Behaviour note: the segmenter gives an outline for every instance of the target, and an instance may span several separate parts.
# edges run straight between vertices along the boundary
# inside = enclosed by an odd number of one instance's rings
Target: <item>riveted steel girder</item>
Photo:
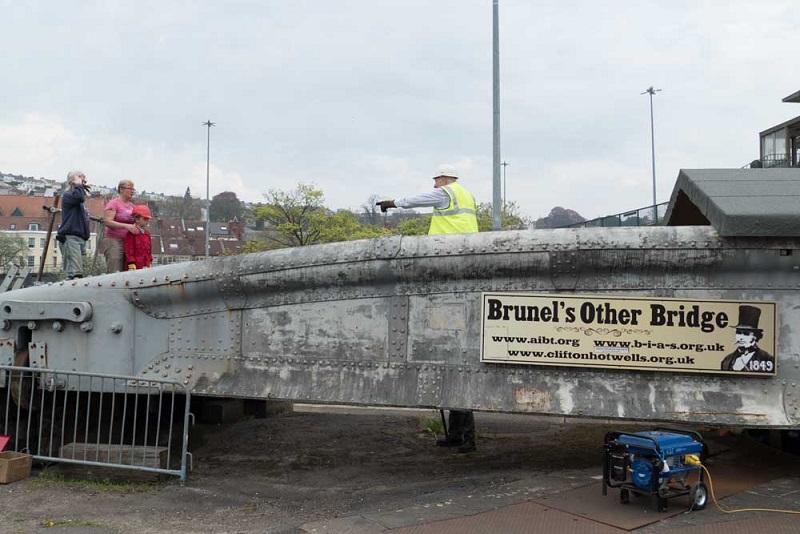
[[[87,303],[92,311],[91,329],[76,321],[53,322],[53,318],[6,317],[2,330],[7,342],[40,342],[47,352],[38,356],[50,368],[176,378],[189,385],[194,393],[218,396],[394,406],[465,408],[490,411],[783,427],[796,426],[800,417],[800,306],[800,238],[722,238],[710,227],[645,227],[637,228],[592,228],[387,238],[288,249],[172,265],[12,291],[0,301],[27,303]],[[481,363],[481,293],[489,291],[777,302],[778,308],[778,375],[770,378]]]

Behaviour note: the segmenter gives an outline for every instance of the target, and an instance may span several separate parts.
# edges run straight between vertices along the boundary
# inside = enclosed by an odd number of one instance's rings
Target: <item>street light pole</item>
[[[501,229],[501,200],[500,167],[501,155],[500,132],[500,118],[499,43],[499,0],[493,0],[493,176],[492,229],[496,231]]]
[[[503,168],[503,211],[505,214],[506,202],[507,198],[506,193],[506,168],[509,164],[507,162],[503,161],[501,164]]]
[[[653,204],[651,205],[656,206],[657,202],[656,197],[656,177],[655,162],[654,139],[654,130],[653,107],[653,97],[656,92],[660,92],[662,89],[655,89],[651,85],[646,91],[640,94],[648,94],[650,101],[650,112],[651,134],[651,144],[652,166],[653,197]]]
[[[207,179],[206,202],[205,240],[205,259],[209,259],[209,246],[210,224],[210,148],[210,128],[216,124],[208,120],[202,124],[207,126],[208,133],[207,136]]]

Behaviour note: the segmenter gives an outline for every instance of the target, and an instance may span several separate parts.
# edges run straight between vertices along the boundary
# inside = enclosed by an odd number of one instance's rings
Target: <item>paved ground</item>
[[[606,431],[627,428],[617,423],[567,422],[559,419],[477,413],[479,445],[475,453],[459,454],[432,445],[434,437],[424,429],[438,419],[438,412],[336,410],[327,408],[325,413],[284,413],[264,419],[247,419],[227,426],[203,427],[193,435],[194,470],[184,488],[173,481],[145,484],[87,485],[82,479],[108,476],[69,471],[66,481],[56,477],[65,470],[57,466],[36,469],[31,479],[0,487],[0,532],[96,532],[335,533],[518,532],[767,532],[800,532],[800,516],[755,512],[724,514],[711,504],[702,512],[685,513],[689,501],[675,499],[664,514],[656,512],[645,499],[633,499],[629,505],[620,505],[616,491],[603,498],[600,485],[602,440]],[[740,435],[713,428],[699,428],[710,443],[712,456],[707,462],[725,507],[800,509],[800,464],[797,457],[779,453]]]

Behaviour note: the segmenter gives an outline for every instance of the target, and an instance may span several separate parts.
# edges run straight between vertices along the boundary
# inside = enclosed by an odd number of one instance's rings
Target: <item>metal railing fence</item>
[[[741,169],[774,168],[783,168],[796,166],[800,165],[800,160],[793,164],[791,154],[785,154],[782,153],[778,154],[772,154],[764,156],[759,159],[754,160],[747,164],[741,167]]]
[[[190,415],[190,393],[184,384],[169,380],[151,379],[145,380],[135,377],[0,365],[0,433],[10,436],[9,446],[16,451],[31,454],[35,460],[135,470],[179,476],[181,483],[185,483],[188,457],[188,434]]]
[[[668,202],[658,204],[622,213],[601,217],[567,226],[568,228],[585,227],[619,227],[642,226],[651,226],[664,224],[664,220],[667,208],[669,204]]]

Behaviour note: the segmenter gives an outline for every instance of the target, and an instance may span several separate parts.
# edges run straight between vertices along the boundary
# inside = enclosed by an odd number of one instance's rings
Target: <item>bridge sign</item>
[[[761,375],[776,375],[776,304],[771,302],[749,302],[710,300],[651,299],[647,298],[520,293],[483,293],[481,362],[685,372]]]

